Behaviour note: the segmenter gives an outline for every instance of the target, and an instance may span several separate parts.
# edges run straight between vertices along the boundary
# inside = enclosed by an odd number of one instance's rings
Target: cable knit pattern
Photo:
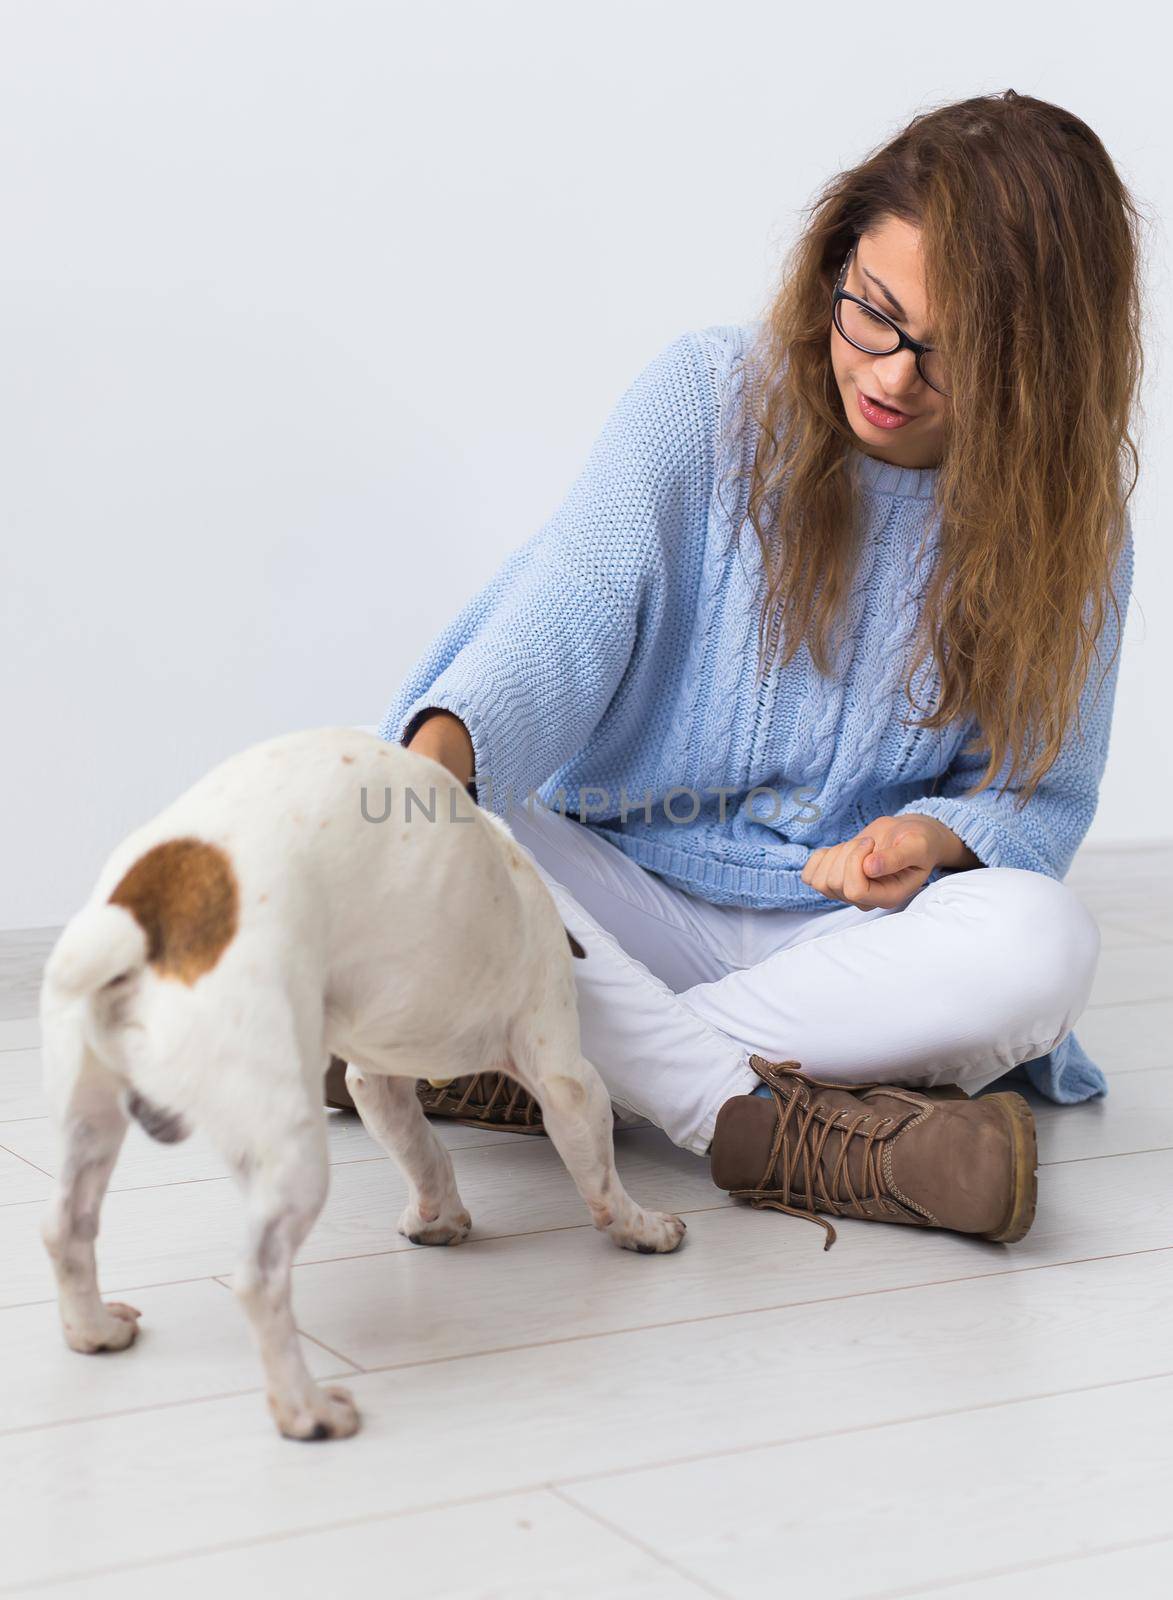
[[[687,715],[675,719],[677,741],[670,756],[681,785],[703,785],[702,763],[728,774],[734,726],[733,719],[723,719],[711,728],[712,740],[702,749],[691,744],[688,732],[706,720],[705,704],[735,696],[754,623],[752,611],[747,607],[740,617],[744,632],[732,643],[742,648],[718,648],[716,624],[719,595],[737,576],[729,556],[735,544],[739,518],[730,498],[743,492],[738,476],[743,429],[738,430],[745,400],[744,353],[733,342],[716,339],[704,343],[705,371],[717,399],[713,456],[713,488],[706,514],[706,542],[714,547],[703,568],[696,617],[683,679],[691,698]]]
[[[406,675],[379,728],[383,738],[407,743],[428,708],[446,709],[462,719],[473,742],[478,801],[504,816],[529,796],[570,813],[672,885],[717,904],[829,910],[835,905],[800,880],[810,850],[853,837],[874,817],[921,812],[941,819],[989,866],[1014,866],[1063,878],[1092,819],[1107,755],[1118,667],[1115,660],[1097,694],[1098,667],[1090,676],[1081,704],[1083,739],[1070,734],[1057,763],[1024,809],[994,787],[964,798],[984,762],[959,754],[973,729],[959,724],[930,734],[900,725],[918,714],[902,690],[924,587],[935,555],[934,469],[903,469],[856,450],[849,464],[861,487],[861,553],[833,677],[818,675],[804,643],[785,669],[756,682],[756,628],[761,599],[761,556],[744,512],[757,433],[747,406],[763,376],[750,365],[756,324],[710,327],[681,334],[645,366],[616,404],[562,505],[461,608]],[[1081,1099],[1104,1090],[1103,1076],[1071,1036],[1027,1069],[1031,1080],[1054,1099]],[[1115,584],[1123,618],[1132,585],[1131,526]],[[1109,606],[1100,662],[1116,647],[1115,617]],[[924,667],[917,688],[936,685]]]

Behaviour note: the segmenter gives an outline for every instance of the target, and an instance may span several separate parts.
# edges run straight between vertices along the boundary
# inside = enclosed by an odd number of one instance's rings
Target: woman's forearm
[[[426,716],[408,743],[407,748],[436,760],[450,771],[466,788],[472,776],[474,767],[474,752],[470,736],[462,721],[451,713],[438,709]]]

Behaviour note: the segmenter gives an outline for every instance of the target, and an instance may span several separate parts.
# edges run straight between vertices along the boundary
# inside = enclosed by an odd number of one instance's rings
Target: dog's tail
[[[64,999],[74,999],[91,994],[110,983],[133,975],[145,965],[148,948],[146,933],[134,917],[123,907],[106,903],[86,906],[67,923],[48,959],[44,973],[44,983]]]
[[[125,908],[107,903],[85,907],[68,922],[47,960],[42,986],[40,1011],[43,1050],[50,1089],[66,1093],[82,1068],[88,1049],[77,1003],[104,988],[141,972],[148,955],[148,938],[138,922]],[[169,1144],[187,1137],[190,1130],[180,1115],[157,1106],[128,1086],[124,1108],[151,1137]]]

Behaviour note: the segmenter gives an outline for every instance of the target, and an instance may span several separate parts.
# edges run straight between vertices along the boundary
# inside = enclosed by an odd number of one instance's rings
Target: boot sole
[[[987,1103],[997,1103],[999,1110],[1006,1120],[1012,1151],[1012,1200],[1008,1220],[999,1229],[982,1236],[996,1242],[1017,1242],[1028,1232],[1034,1220],[1037,1206],[1037,1140],[1035,1122],[1030,1106],[1023,1097],[1015,1092],[1009,1091],[987,1097]]]
[[[475,1117],[455,1116],[448,1112],[423,1106],[425,1117],[439,1117],[463,1126],[501,1132],[529,1135],[540,1137],[549,1137],[543,1126],[489,1121]]]
[[[453,1117],[448,1113],[424,1108],[426,1116],[440,1116],[464,1126],[498,1131],[546,1136],[544,1128],[540,1126],[529,1126],[486,1121],[475,1117]],[[357,1113],[357,1108],[352,1100],[333,1098],[328,1095],[324,1098],[325,1107]]]

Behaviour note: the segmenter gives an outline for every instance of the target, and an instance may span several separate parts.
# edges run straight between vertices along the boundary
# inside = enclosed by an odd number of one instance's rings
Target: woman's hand
[[[830,899],[841,900],[865,910],[900,908],[922,887],[935,867],[967,867],[981,864],[959,837],[936,818],[912,813],[902,818],[882,817],[874,820],[861,834],[838,845],[813,850],[802,871],[801,880]]]

